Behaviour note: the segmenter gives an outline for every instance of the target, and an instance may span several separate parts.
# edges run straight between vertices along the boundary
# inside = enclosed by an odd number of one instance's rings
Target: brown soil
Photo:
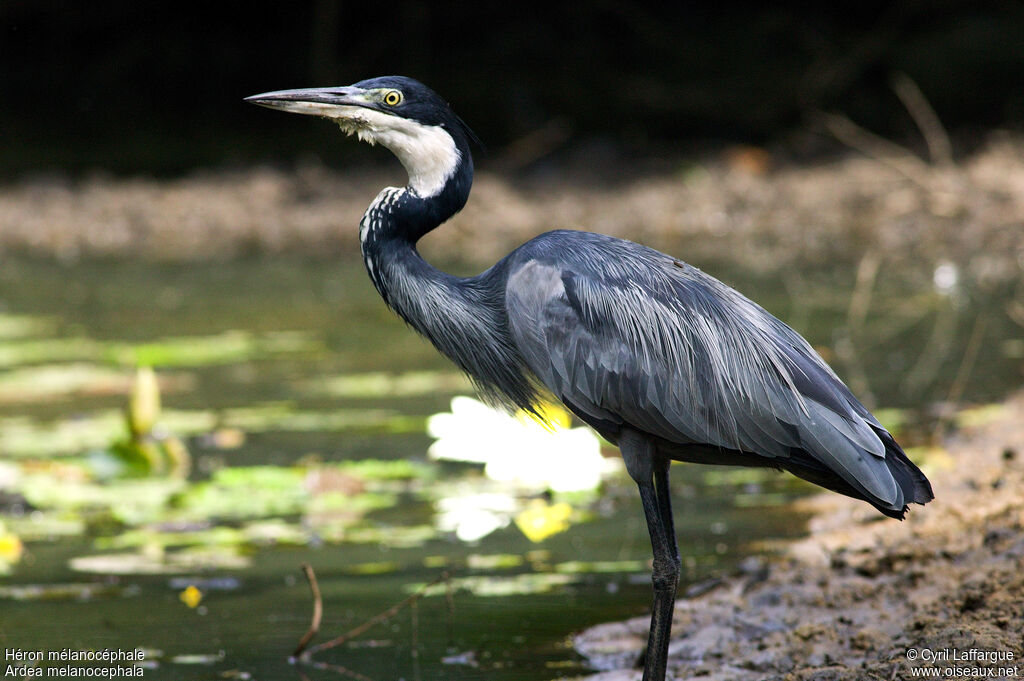
[[[1020,394],[998,410],[976,411],[943,451],[932,455],[926,467],[937,497],[925,507],[914,506],[904,523],[887,520],[865,505],[831,494],[812,499],[817,511],[809,537],[792,547],[780,561],[751,568],[702,595],[677,601],[668,678],[722,681],[884,680],[916,678],[911,667],[936,667],[940,678],[975,678],[987,673],[1024,678],[1024,397]],[[575,647],[597,667],[611,670],[587,677],[587,681],[625,681],[641,678],[631,666],[645,642],[647,617],[600,626],[580,634]],[[1012,653],[1013,659],[979,660],[964,657],[994,656],[1004,658]],[[945,651],[948,659],[932,659]]]

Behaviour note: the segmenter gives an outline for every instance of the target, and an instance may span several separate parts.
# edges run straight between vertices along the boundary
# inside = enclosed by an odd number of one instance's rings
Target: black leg
[[[663,681],[666,673],[667,657],[675,598],[680,570],[680,560],[675,534],[668,483],[670,459],[660,454],[654,444],[643,436],[632,431],[624,431],[620,438],[619,445],[627,470],[638,486],[653,549],[653,568],[652,581],[654,593],[650,631],[645,658],[643,681]]]

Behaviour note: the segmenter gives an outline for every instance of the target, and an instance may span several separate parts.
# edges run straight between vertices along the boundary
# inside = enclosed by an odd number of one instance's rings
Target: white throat
[[[429,126],[396,116],[381,113],[365,107],[334,107],[330,115],[346,133],[358,135],[359,139],[373,144],[378,143],[392,151],[404,166],[409,176],[408,187],[422,198],[429,198],[439,193],[455,172],[461,159],[461,154],[450,134],[441,126]]]

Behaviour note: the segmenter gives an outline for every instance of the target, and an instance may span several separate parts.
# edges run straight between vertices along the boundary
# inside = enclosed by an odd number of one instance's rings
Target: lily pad
[[[572,583],[574,579],[573,575],[557,573],[526,573],[508,577],[503,577],[490,575],[477,577],[464,577],[451,580],[451,588],[465,590],[479,597],[503,597],[545,593],[549,592],[559,587]],[[430,595],[443,594],[445,589],[443,583],[429,590]],[[417,590],[410,586],[409,591]]]
[[[148,521],[160,519],[171,496],[185,487],[185,481],[173,479],[152,479],[126,480],[103,484],[98,484],[84,479],[78,480],[62,479],[51,474],[35,473],[25,475],[19,490],[32,505],[39,508],[83,511],[101,509],[108,511],[113,518],[128,525],[135,525]]]
[[[41,335],[52,333],[56,326],[54,320],[33,316],[4,314],[0,313],[0,339],[8,339]]]
[[[438,538],[440,532],[432,526],[424,525],[377,526],[373,527],[361,526],[346,527],[336,526],[321,526],[315,525],[314,527],[319,537],[328,542],[368,543],[385,544],[392,548],[411,548],[421,546],[430,540]]]
[[[9,341],[0,346],[0,367],[35,363],[69,361],[93,361],[125,366],[193,367],[234,363],[261,357],[318,351],[322,346],[307,334],[294,331],[269,332],[257,335],[246,331],[233,330],[214,335],[170,337],[144,343],[105,342],[86,337],[56,338],[37,338]],[[0,338],[23,338],[33,331],[52,330],[41,323],[36,325],[25,319],[15,318],[5,324],[0,318]]]
[[[178,655],[173,657],[168,661],[174,664],[189,665],[213,665],[223,660],[225,656],[224,652],[222,651],[215,654],[194,654]]]
[[[389,574],[397,572],[401,567],[399,563],[388,561],[383,561],[379,562],[373,562],[361,563],[350,565],[344,568],[344,571],[350,574],[361,575],[370,575]]]
[[[185,518],[239,519],[294,514],[301,512],[309,496],[302,485],[305,474],[302,469],[268,466],[225,468],[216,471],[210,480],[195,484],[184,490],[173,502],[179,516]]]
[[[87,338],[74,337],[72,338],[45,338],[5,342],[0,348],[0,367],[8,367],[29,364],[77,361],[99,361],[103,359],[104,345],[98,341]]]
[[[31,513],[19,516],[6,518],[6,523],[9,528],[20,536],[25,542],[54,540],[63,537],[79,537],[85,532],[86,522],[82,516],[73,512],[36,510]]]
[[[193,484],[174,500],[175,515],[182,519],[240,519],[295,515],[340,517],[350,525],[369,511],[392,506],[397,499],[391,491],[364,490],[363,486],[373,478],[354,480],[347,489],[325,486],[325,480],[333,479],[331,472],[340,473],[348,480],[363,473],[382,479],[401,479],[415,476],[419,469],[405,462],[355,462],[314,468],[261,466],[224,468],[216,471],[209,481]]]
[[[347,495],[340,492],[330,492],[312,497],[307,505],[307,511],[310,515],[329,513],[333,511],[341,511],[349,513],[363,514],[370,511],[392,507],[397,500],[394,494],[367,492],[351,495]]]
[[[648,569],[647,564],[640,560],[626,560],[622,561],[568,561],[554,565],[554,571],[559,573],[570,574],[599,573],[646,573]]]
[[[191,367],[234,363],[266,355],[309,351],[318,347],[308,336],[297,332],[282,332],[265,334],[258,336],[245,331],[234,330],[211,336],[191,336],[167,338],[144,344],[115,344],[108,347],[105,352],[107,359],[121,365],[134,366],[140,365],[166,367],[187,366]]]
[[[311,391],[342,398],[367,398],[406,397],[440,393],[453,393],[466,390],[471,387],[467,378],[457,372],[428,372],[424,371],[395,374],[376,372],[344,375],[324,378],[309,385]]]
[[[311,532],[306,528],[294,523],[287,522],[277,519],[247,523],[242,529],[242,535],[247,543],[258,545],[291,545],[300,546],[309,544],[312,537]]]
[[[109,409],[70,418],[51,421],[41,421],[19,416],[0,418],[0,456],[19,458],[33,457],[46,458],[79,454],[85,451],[106,449],[111,443],[123,437],[125,430],[124,414],[121,410]],[[208,431],[216,426],[217,416],[211,412],[166,410],[161,414],[161,423],[168,431],[184,436]]]
[[[174,532],[164,531],[150,527],[130,530],[112,537],[98,537],[94,545],[99,549],[120,549],[158,546],[162,548],[193,546],[236,546],[245,542],[245,535],[240,529],[220,526],[187,531]]]
[[[131,378],[124,372],[83,363],[36,366],[17,369],[0,373],[0,403],[41,401],[74,394],[108,395],[127,393]]]
[[[525,560],[524,557],[518,554],[492,554],[488,555],[470,554],[467,558],[467,565],[470,569],[479,570],[486,570],[490,571],[498,569],[506,569],[518,567],[524,564]]]
[[[95,600],[99,598],[115,598],[135,596],[141,592],[137,585],[127,584],[87,582],[81,583],[34,584],[4,586],[0,586],[0,598],[22,601],[58,601],[65,600],[84,601]]]
[[[251,559],[231,549],[220,547],[202,547],[204,548],[170,552],[154,551],[134,553],[116,553],[77,557],[69,560],[69,567],[74,571],[112,575],[147,574],[171,574],[201,570],[224,569],[244,569],[250,565]]]
[[[365,459],[336,463],[336,468],[365,480],[401,480],[416,479],[420,480],[436,476],[437,468],[423,463],[403,459],[395,460]]]
[[[422,428],[422,419],[404,416],[392,410],[374,409],[338,409],[327,411],[300,411],[288,403],[273,403],[225,410],[222,414],[222,424],[249,432],[286,431],[306,432],[321,431],[336,431],[359,428],[384,429],[395,432],[416,432]]]
[[[53,422],[41,422],[25,417],[11,417],[0,419],[0,455],[8,457],[49,457],[74,454],[90,448],[102,447],[122,435],[124,428],[124,415],[114,410],[96,413],[84,418],[66,419]]]

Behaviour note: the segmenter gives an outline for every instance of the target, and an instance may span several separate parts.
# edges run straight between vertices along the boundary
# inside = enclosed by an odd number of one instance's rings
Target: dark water
[[[26,555],[0,585],[93,583],[99,590],[81,598],[0,599],[0,648],[33,650],[145,648],[158,663],[144,672],[147,679],[230,678],[490,679],[496,681],[552,679],[588,671],[571,649],[571,634],[591,624],[645,613],[650,599],[646,565],[650,550],[635,492],[624,475],[608,481],[601,499],[580,502],[589,517],[538,544],[510,525],[473,544],[439,533],[405,549],[386,540],[390,529],[431,524],[431,496],[405,490],[390,507],[369,513],[365,523],[384,529],[383,541],[249,546],[247,568],[184,573],[206,594],[197,609],[182,604],[180,575],[101,575],[72,572],[69,560],[98,553],[95,540],[116,531],[91,525],[77,536],[28,543]],[[371,409],[384,417],[351,427],[257,427],[238,449],[220,450],[196,436],[188,440],[196,465],[191,478],[200,482],[217,466],[288,465],[311,455],[325,461],[373,459],[426,461],[425,416],[446,410],[454,390],[443,388],[409,395],[339,396],[308,389],[318,378],[368,372],[449,371],[445,361],[385,310],[358,264],[258,261],[188,265],[88,262],[68,266],[14,259],[0,268],[0,312],[48,320],[48,338],[88,338],[99,346],[216,335],[237,329],[265,339],[279,332],[297,333],[303,342],[285,352],[261,351],[195,366],[180,360],[175,370],[191,376],[187,387],[164,394],[164,409],[195,412],[284,403],[295,415]],[[999,313],[1001,301],[964,291],[947,294],[930,289],[930,273],[879,282],[863,322],[850,318],[853,269],[757,276],[704,267],[737,286],[804,333],[857,389],[883,410],[912,443],[933,427],[925,407],[950,397],[979,401],[998,398],[1020,382],[1021,361],[1013,324]],[[764,543],[800,535],[804,520],[784,502],[810,489],[785,478],[678,465],[672,470],[677,526],[686,566],[683,586],[735,568],[741,558],[764,551]],[[358,625],[448,569],[455,579],[479,577],[491,585],[519,586],[511,596],[456,588],[452,600],[431,594],[355,640],[318,657],[351,671],[295,669],[285,661],[308,624],[312,602],[299,563],[314,565],[325,600],[321,641]],[[122,406],[124,395],[85,390],[45,399],[0,401],[0,418],[45,424]],[[472,468],[433,463],[445,478],[475,480]],[[71,347],[68,358],[48,357],[46,362],[84,362]],[[6,372],[44,361],[36,358],[3,367]],[[981,351],[965,353],[973,335]]]

